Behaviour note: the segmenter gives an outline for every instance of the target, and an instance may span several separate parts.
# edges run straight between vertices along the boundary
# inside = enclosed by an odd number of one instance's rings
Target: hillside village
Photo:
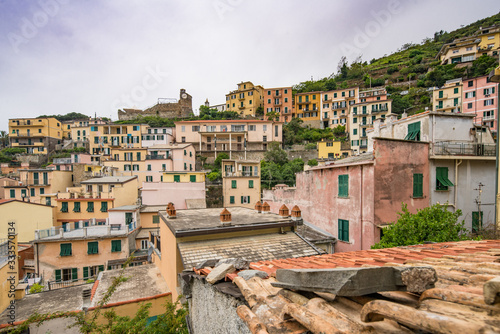
[[[206,101],[195,116],[190,91],[180,87],[177,98],[161,99],[150,109],[117,109],[117,122],[94,114],[41,115],[36,118],[13,117],[1,139],[0,216],[0,330],[20,326],[35,312],[96,312],[103,307],[132,318],[143,302],[151,303],[147,325],[162,317],[165,301],[187,300],[190,332],[227,333],[326,333],[500,332],[498,219],[496,214],[497,190],[500,24],[498,14],[451,33],[441,32],[419,44],[407,44],[396,53],[370,62],[341,60],[335,73],[323,79],[270,88],[258,82],[242,81],[220,93],[221,101]],[[458,214],[465,225],[460,240],[424,240],[430,243],[374,250],[405,210],[412,214],[433,206]],[[53,317],[38,330],[62,331],[71,321],[68,317]],[[102,307],[100,301],[121,274],[129,277]],[[332,268],[345,268],[349,278],[330,277]]]

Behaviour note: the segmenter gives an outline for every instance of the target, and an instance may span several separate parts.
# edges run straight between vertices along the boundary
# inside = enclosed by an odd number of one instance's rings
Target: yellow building
[[[293,117],[297,117],[302,119],[305,124],[318,128],[320,127],[320,117],[321,95],[324,92],[316,91],[315,92],[297,93],[294,99],[294,111]]]
[[[351,152],[349,142],[336,141],[330,140],[325,140],[317,143],[318,155],[318,159],[338,159],[350,156]]]
[[[392,113],[392,100],[374,100],[370,101],[353,104],[350,107],[349,118],[346,129],[349,133],[350,142],[350,146],[353,154],[357,154],[366,152],[368,143],[366,129],[373,127],[373,121],[377,119],[384,119]]]
[[[8,238],[8,233],[9,223],[14,222],[19,242],[26,243],[35,239],[35,230],[40,229],[46,229],[55,226],[55,208],[50,206],[39,204],[6,199],[7,200],[0,200],[0,239]]]
[[[19,118],[17,119],[9,119],[9,138],[10,146],[13,147],[26,148],[28,154],[48,154],[54,151],[56,146],[57,145],[62,143],[63,133],[61,122],[54,118]]]
[[[224,207],[231,207],[238,206],[250,208],[253,208],[256,202],[260,201],[261,195],[260,161],[234,160],[224,159],[222,161],[223,195],[223,199]]]
[[[249,81],[245,82],[238,83],[238,89],[227,94],[226,95],[226,102],[227,110],[236,112],[243,116],[255,116],[258,107],[263,107],[263,98],[264,88],[259,85],[255,86],[254,84]]]
[[[49,194],[54,194],[58,192],[65,192],[67,187],[71,187],[73,185],[72,178],[72,172],[64,170],[42,169],[25,169],[19,170],[20,180],[20,184],[15,186],[4,186],[4,196],[8,199],[16,199],[36,203],[47,204],[41,199]]]
[[[496,25],[489,27],[481,28],[471,36],[464,37],[456,39],[452,42],[443,45],[437,56],[440,60],[442,64],[471,62],[483,55],[498,56],[500,48],[500,26]]]
[[[176,171],[172,171],[170,172],[164,172],[162,178],[161,182],[168,183],[196,183],[205,182],[205,171],[188,171],[184,172]]]
[[[433,103],[434,111],[449,112],[461,112],[462,98],[462,92],[463,86],[461,78],[446,81],[446,83],[440,88],[433,91]]]

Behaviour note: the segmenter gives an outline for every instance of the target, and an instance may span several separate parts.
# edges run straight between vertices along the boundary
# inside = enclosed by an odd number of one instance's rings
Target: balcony
[[[438,97],[436,97],[436,100],[443,100],[448,98],[448,94],[441,94],[443,95],[438,95]]]
[[[258,177],[258,173],[254,172],[246,171],[238,171],[236,172],[224,172],[223,175],[225,177],[250,177],[255,176],[253,177]],[[255,175],[252,175],[253,174]]]
[[[14,123],[13,122],[11,126],[38,126],[42,127],[44,126],[43,122],[35,122],[31,120],[25,120],[23,121],[19,121]]]
[[[493,115],[489,116],[486,116],[481,119],[484,121],[493,121],[495,120],[495,116]]]
[[[241,109],[245,109],[245,106],[240,105],[238,108]]]
[[[167,156],[163,155],[146,155],[146,160],[158,160],[171,159],[171,158],[168,154]]]
[[[308,104],[311,102],[308,100],[304,101],[300,101],[300,100],[296,103],[299,104]]]
[[[480,144],[468,142],[437,142],[434,144],[433,151],[434,155],[471,156],[483,156],[496,157],[496,144]]]

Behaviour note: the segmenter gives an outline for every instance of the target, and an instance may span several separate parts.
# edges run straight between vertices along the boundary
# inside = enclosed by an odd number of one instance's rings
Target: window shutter
[[[103,272],[104,270],[104,265],[99,265],[99,272]]]
[[[243,205],[244,201],[244,196],[241,196],[241,202]]]
[[[339,218],[338,223],[338,239],[341,240],[342,240],[343,236],[343,220],[340,220]]]
[[[344,230],[343,240],[345,241],[349,241],[349,221],[345,220],[344,221],[344,226],[343,230]]]
[[[153,224],[159,224],[159,217],[160,216],[157,215],[153,216]]]
[[[88,270],[89,268],[88,267],[84,267],[83,270],[83,278],[86,279],[87,279],[89,275],[89,270]]]
[[[73,268],[71,269],[72,273],[72,280],[77,280],[78,278],[77,268]]]
[[[61,270],[57,269],[59,270],[55,270],[55,279],[56,281],[60,281],[61,279]]]

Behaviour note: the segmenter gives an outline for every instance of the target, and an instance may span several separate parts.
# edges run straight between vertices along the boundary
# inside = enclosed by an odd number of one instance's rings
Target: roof
[[[221,208],[198,209],[184,210],[176,210],[176,219],[168,218],[166,211],[159,211],[160,215],[169,228],[176,236],[180,236],[185,232],[195,232],[193,234],[208,234],[220,232],[229,232],[229,230],[235,230],[239,227],[247,227],[250,229],[255,229],[259,227],[277,227],[282,226],[277,223],[286,223],[285,225],[290,226],[294,225],[290,218],[285,218],[273,213],[259,213],[252,209],[240,207],[231,207],[229,210],[231,214],[231,226],[227,227],[222,225],[220,219]]]
[[[193,145],[190,143],[185,143],[183,144],[159,144],[148,147],[147,148],[148,150],[157,149],[182,149]]]
[[[206,199],[204,198],[200,198],[202,199],[185,199],[187,209],[201,209],[206,208]]]
[[[107,304],[117,303],[127,301],[132,301],[141,298],[151,297],[170,292],[168,287],[158,268],[153,264],[146,264],[127,268],[124,272],[124,276],[129,278],[126,281],[120,284],[112,295]],[[113,282],[113,278],[120,274],[121,269],[103,271],[99,277],[99,281],[95,290],[95,294],[92,299],[92,306],[96,306]]]
[[[185,269],[190,270],[201,262],[214,259],[217,260],[228,258],[241,258],[250,261],[270,260],[301,257],[321,254],[321,253],[293,232],[288,232],[284,234],[279,233],[220,239],[203,241],[183,242],[178,244],[178,246]]]
[[[137,178],[137,176],[104,176],[106,177],[94,178],[87,180],[81,182],[81,184],[108,184],[121,183],[125,183]]]
[[[141,206],[140,212],[143,213],[158,213],[158,211],[164,210],[166,209],[166,205],[147,205],[142,207]]]
[[[87,239],[104,238],[123,237],[127,236],[128,232],[129,232],[126,226],[121,226],[121,230],[110,228],[110,225],[101,225],[99,226],[94,226],[86,227],[86,236],[84,233],[84,228],[75,229],[64,233],[62,237],[58,234],[41,238],[34,241],[36,243],[49,241],[58,241],[72,239]]]
[[[269,279],[254,277],[246,281],[235,273],[227,274],[226,279],[234,280],[249,305],[239,306],[236,311],[240,318],[245,321],[252,333],[260,333],[253,328],[282,333],[303,333],[307,332],[346,333],[500,333],[500,303],[493,303],[490,298],[496,296],[498,287],[488,292],[493,285],[487,282],[493,279],[497,280],[500,273],[500,240],[487,240],[440,243],[375,250],[366,250],[282,260],[262,261],[250,264],[250,268],[264,270],[270,275]],[[300,286],[292,291],[274,286],[276,269],[291,268],[301,269],[350,268],[366,267],[370,269],[389,266],[402,269],[421,267],[433,268],[438,278],[434,286],[426,287],[420,292],[387,291],[358,296],[338,296],[328,293],[317,292],[300,293]],[[294,271],[301,274],[300,278],[305,285],[314,279],[310,271]],[[207,268],[197,272],[203,274],[211,271]],[[488,289],[483,289],[486,282]]]
[[[186,121],[176,121],[175,124],[186,123],[223,123],[227,124],[234,123],[271,123],[282,124],[283,122],[270,121],[262,120],[249,120],[251,119],[245,120],[232,120],[229,119],[225,120],[206,120]]]
[[[13,202],[17,202],[25,204],[34,205],[36,205],[51,208],[51,206],[48,206],[43,204],[30,202],[18,200],[19,199],[1,199],[0,201],[0,205],[9,203]]]
[[[303,237],[310,242],[312,242],[333,241],[337,239],[331,234],[325,231],[320,229],[317,227],[306,222],[303,223],[305,224],[297,226],[297,233],[301,235]]]
[[[158,230],[158,228],[141,228],[141,229],[137,235],[136,234],[135,239],[145,239],[150,237],[150,231],[153,232],[157,232]]]
[[[309,171],[332,168],[341,167],[345,166],[346,165],[351,165],[362,164],[373,163],[374,159],[374,157],[373,152],[366,152],[368,153],[364,153],[354,156],[352,156],[335,161],[329,163],[324,166],[318,166],[310,168]]]
[[[126,205],[118,207],[108,209],[108,211],[134,211],[139,209],[141,207],[138,205]]]

